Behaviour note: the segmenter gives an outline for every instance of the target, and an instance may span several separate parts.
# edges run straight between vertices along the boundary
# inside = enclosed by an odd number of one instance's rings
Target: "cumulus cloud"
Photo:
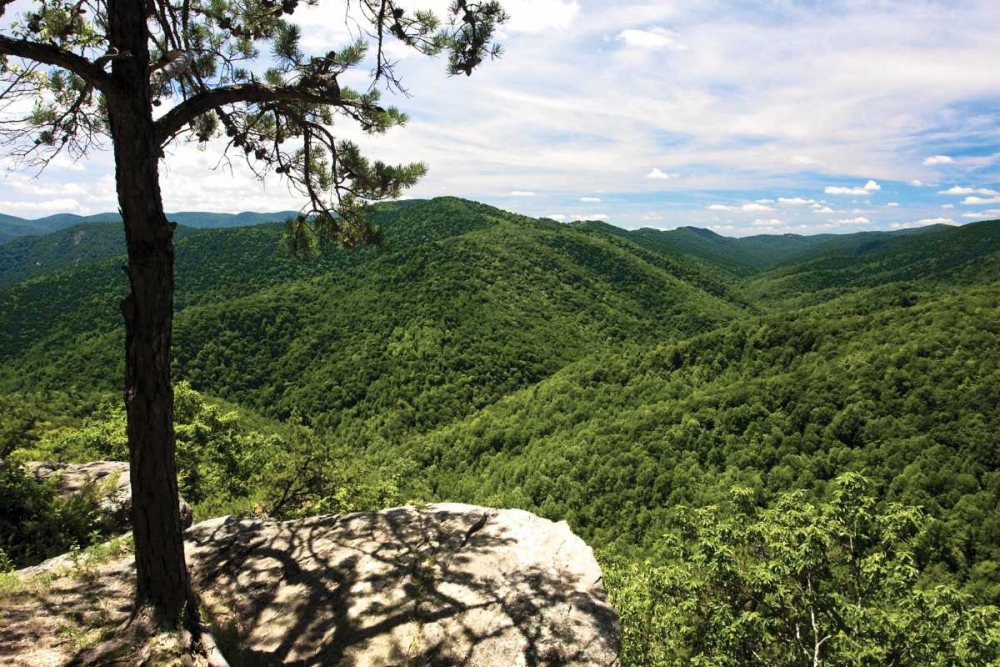
[[[864,196],[876,191],[881,190],[881,186],[874,180],[869,180],[866,184],[860,187],[850,187],[828,186],[824,189],[825,194],[840,195],[845,195]]]
[[[528,191],[522,191],[516,190],[511,192],[510,192],[508,196],[515,197],[533,197],[537,195],[534,192]]]
[[[939,194],[946,195],[957,195],[961,196],[968,195],[980,195],[995,196],[1000,195],[1000,191],[987,188],[978,188],[955,186],[953,187],[939,192]]]
[[[581,203],[582,202],[589,203],[595,203],[603,201],[601,199],[597,197],[586,196],[580,198]]]
[[[567,216],[564,214],[550,214],[543,217],[554,220],[558,222],[564,222],[567,220]]]
[[[858,216],[860,217],[841,219],[830,221],[833,223],[842,225],[863,224],[869,224],[870,222],[869,218]]]
[[[945,204],[940,208],[948,210],[953,209],[955,208],[954,204]]]
[[[815,200],[796,197],[793,198],[779,197],[778,203],[789,206],[801,206],[818,204]]]
[[[914,187],[924,187],[924,183],[922,181],[918,180],[909,180],[908,184]]]
[[[826,214],[835,213],[834,209],[833,209],[828,206],[823,206],[825,207],[818,208],[814,210],[814,213],[821,214]]]
[[[772,227],[777,226],[782,224],[782,220],[773,218],[769,219],[763,219],[759,218],[754,220],[753,225],[756,226],[765,226]]]
[[[927,158],[923,161],[923,166],[936,166],[950,164],[954,163],[954,159],[952,157],[945,155],[935,155]]]
[[[647,172],[646,178],[657,180],[667,180],[675,178],[679,175],[675,173],[667,173],[658,168],[654,168],[648,174]]]
[[[966,197],[961,203],[965,205],[979,205],[1000,204],[1000,196],[997,196],[985,198],[972,196],[973,197]]]
[[[687,48],[672,31],[659,27],[655,27],[644,30],[634,29],[627,29],[620,32],[616,40],[623,42],[628,47],[646,49],[662,49],[683,50]]]
[[[807,156],[797,155],[791,158],[790,162],[795,165],[806,166],[820,164],[820,162],[814,159]]]
[[[897,202],[890,202],[886,204],[886,207],[895,208],[893,207],[898,207],[901,205]]]

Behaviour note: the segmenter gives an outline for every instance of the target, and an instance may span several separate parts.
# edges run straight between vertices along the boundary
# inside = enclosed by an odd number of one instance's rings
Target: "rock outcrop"
[[[47,462],[31,462],[27,464],[38,481],[46,481],[57,475],[57,489],[62,496],[78,493],[89,487],[95,487],[101,494],[101,508],[110,514],[121,531],[126,532],[130,529],[131,491],[128,463],[113,461],[97,461],[88,463],[74,464]],[[193,512],[186,502],[181,498],[180,506],[182,524],[186,529],[193,523]]]
[[[224,517],[197,524],[185,532],[188,560],[204,611],[221,650],[232,665],[312,665],[352,667],[453,666],[480,667],[573,667],[618,665],[621,635],[617,614],[607,601],[600,569],[590,548],[563,523],[554,523],[521,510],[496,510],[460,504],[439,504],[282,522]],[[56,559],[18,573],[22,577],[42,577],[40,586],[27,579],[0,598],[0,664],[21,667],[89,662],[78,638],[107,636],[129,618],[135,576],[134,559],[130,554],[97,564]]]
[[[201,523],[188,530],[189,558],[196,583],[219,629],[218,636],[236,639],[224,642],[223,651],[236,664],[344,665],[374,667],[396,665],[462,665],[483,667],[615,665],[620,647],[620,629],[616,613],[606,600],[601,571],[590,548],[562,522],[554,523],[521,510],[495,510],[461,504],[435,504],[425,508],[403,507],[380,512],[317,517],[284,523],[224,517]]]

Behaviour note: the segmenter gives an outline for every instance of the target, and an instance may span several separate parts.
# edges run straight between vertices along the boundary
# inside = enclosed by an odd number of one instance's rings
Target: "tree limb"
[[[107,72],[95,63],[73,52],[54,46],[0,35],[0,55],[15,56],[39,63],[63,68],[80,77],[95,88],[109,96],[121,93],[119,86]]]
[[[343,105],[339,88],[334,81],[330,88],[322,89],[299,86],[285,86],[277,87],[255,82],[251,83],[224,86],[201,92],[189,98],[172,109],[157,121],[157,135],[161,145],[168,141],[189,123],[202,114],[226,105],[241,103],[295,102],[329,105]]]

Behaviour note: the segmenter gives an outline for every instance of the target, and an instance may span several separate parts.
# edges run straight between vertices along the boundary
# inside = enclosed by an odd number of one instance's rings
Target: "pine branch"
[[[339,88],[334,80],[332,84],[323,89],[300,86],[274,86],[258,83],[239,84],[220,87],[198,93],[179,104],[157,121],[159,141],[163,144],[170,140],[188,124],[200,115],[227,105],[243,103],[270,103],[287,102],[328,105],[344,105]]]
[[[68,70],[108,96],[125,94],[107,71],[97,64],[75,53],[58,47],[20,39],[15,39],[0,35],[0,55],[17,57]]]

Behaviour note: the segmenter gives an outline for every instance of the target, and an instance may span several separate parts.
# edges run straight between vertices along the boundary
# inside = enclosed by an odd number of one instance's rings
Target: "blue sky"
[[[521,213],[560,220],[601,219],[627,228],[696,225],[726,234],[839,232],[898,229],[937,222],[952,224],[1000,217],[1000,4],[997,0],[932,2],[884,0],[821,2],[762,1],[610,2],[582,0],[507,0],[512,20],[504,32],[505,56],[468,78],[446,77],[443,62],[393,50],[411,97],[393,101],[411,116],[409,125],[377,138],[362,137],[349,125],[335,128],[345,137],[357,138],[373,157],[396,161],[423,160],[430,174],[409,196],[458,195]],[[162,168],[167,210],[241,211],[297,208],[301,203],[280,181],[256,182],[241,167],[220,165],[218,146],[173,146]],[[56,212],[91,213],[115,209],[111,156],[106,151],[83,163],[57,162],[41,175],[5,170],[0,181],[0,211],[31,218]],[[299,15],[306,50],[325,52],[349,39],[340,0],[326,0]],[[428,0],[414,5],[443,9],[447,0]],[[351,76],[363,85],[366,68]]]

